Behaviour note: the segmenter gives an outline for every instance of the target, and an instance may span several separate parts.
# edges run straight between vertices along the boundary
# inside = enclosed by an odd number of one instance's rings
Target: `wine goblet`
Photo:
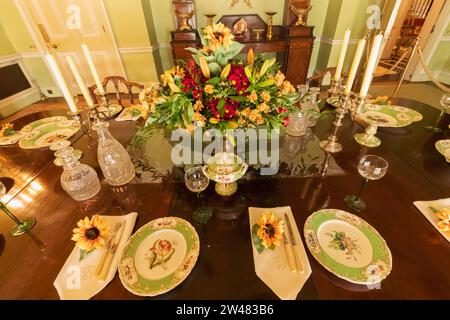
[[[209,179],[204,173],[201,166],[196,166],[189,169],[185,172],[185,185],[191,192],[195,192],[197,195],[197,204],[198,208],[193,211],[193,217],[194,221],[201,223],[206,223],[212,216],[212,211],[210,208],[206,208],[200,207],[200,195],[202,191],[206,190],[209,184]]]
[[[34,218],[28,218],[21,220],[18,219],[7,207],[1,200],[0,203],[0,210],[1,210],[10,218],[16,223],[16,226],[10,231],[10,235],[14,237],[19,236],[27,232],[32,229],[35,225],[36,223],[36,219]],[[0,181],[0,198],[2,198],[6,193],[6,189],[4,185]]]
[[[366,210],[367,206],[365,202],[361,197],[361,195],[369,180],[379,180],[386,174],[388,166],[388,162],[382,158],[374,155],[368,155],[361,158],[361,159],[358,165],[358,170],[360,174],[364,179],[362,183],[361,187],[357,195],[350,195],[345,197],[344,201],[347,206],[352,209],[358,212]]]
[[[448,110],[450,106],[450,94],[447,93],[442,96],[440,102],[443,108],[441,112],[435,122],[434,125],[429,125],[424,128],[429,131],[435,133],[439,133],[443,131],[438,126],[445,114]]]

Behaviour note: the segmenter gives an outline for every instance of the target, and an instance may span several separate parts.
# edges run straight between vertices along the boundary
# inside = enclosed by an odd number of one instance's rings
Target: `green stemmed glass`
[[[386,174],[388,166],[388,162],[382,158],[377,156],[372,155],[368,155],[361,158],[358,166],[358,170],[360,174],[364,179],[360,189],[357,195],[351,195],[344,198],[345,204],[350,208],[358,212],[366,210],[367,206],[365,202],[361,197],[361,195],[369,180],[377,180],[382,178]]]
[[[425,129],[429,131],[434,133],[438,133],[442,132],[442,128],[441,130],[438,126],[445,114],[450,106],[450,94],[444,94],[440,101],[441,104],[443,108],[441,112],[435,122],[434,125],[431,125],[425,126]]]
[[[36,219],[34,218],[27,218],[23,220],[19,220],[7,207],[4,203],[0,201],[0,209],[10,218],[16,223],[16,226],[10,231],[10,235],[14,237],[22,235],[30,230],[34,227],[36,223]],[[4,185],[0,181],[0,198],[4,196],[6,192],[6,189]]]
[[[210,208],[200,207],[201,203],[200,199],[200,195],[202,191],[206,190],[209,184],[209,178],[204,174],[201,166],[196,166],[189,169],[185,172],[185,184],[188,189],[193,192],[197,193],[197,204],[198,208],[194,211],[193,216],[194,221],[201,223],[207,223],[211,219],[212,215],[212,209]]]

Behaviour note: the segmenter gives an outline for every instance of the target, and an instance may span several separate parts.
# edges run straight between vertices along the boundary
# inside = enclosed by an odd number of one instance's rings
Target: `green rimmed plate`
[[[400,106],[392,105],[365,104],[362,109],[360,114],[358,114],[358,118],[369,124],[373,123],[380,127],[402,127],[410,125],[411,123],[421,121],[423,118],[422,114],[412,109]]]
[[[139,229],[129,240],[126,245],[119,263],[119,276],[126,289],[135,294],[141,296],[155,296],[168,292],[177,286],[188,276],[195,265],[199,254],[200,244],[198,234],[192,225],[188,222],[180,218],[174,217],[164,217],[152,221]]]
[[[23,127],[21,130],[22,133],[28,133],[42,126],[45,126],[50,124],[53,123],[63,122],[68,120],[66,117],[62,116],[53,116],[55,117],[50,117],[37,120]]]
[[[314,213],[307,219],[304,229],[304,234],[307,245],[314,258],[326,269],[335,275],[352,283],[368,285],[379,283],[388,276],[392,268],[392,255],[385,241],[375,229],[362,219],[356,216],[341,210],[333,209],[324,209]]]
[[[446,161],[450,163],[450,139],[446,139],[444,140],[440,140],[435,143],[435,146],[439,153],[441,153],[446,159]]]
[[[53,122],[49,122],[36,127],[22,137],[19,142],[19,146],[24,149],[36,149],[40,148],[49,147],[54,141],[64,140],[68,139],[74,135],[80,128],[74,120],[64,120],[66,121]]]
[[[17,143],[23,135],[24,134],[18,131],[14,131],[12,135],[0,137],[0,146],[12,145],[13,144]]]

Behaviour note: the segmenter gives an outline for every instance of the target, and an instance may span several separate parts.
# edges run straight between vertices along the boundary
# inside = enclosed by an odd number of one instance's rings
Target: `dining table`
[[[73,148],[81,150],[84,154],[80,161],[93,167],[97,172],[101,181],[101,190],[97,195],[86,201],[75,201],[62,189],[60,179],[63,169],[53,164],[54,153],[47,148],[24,150],[17,145],[0,147],[0,179],[8,190],[2,200],[18,218],[35,217],[38,224],[29,232],[19,237],[12,237],[8,234],[14,222],[0,212],[0,299],[60,299],[53,283],[75,245],[71,238],[73,230],[80,219],[94,215],[122,215],[137,211],[135,231],[152,220],[160,217],[175,216],[190,221],[200,237],[200,253],[195,266],[187,278],[173,290],[156,297],[144,297],[144,299],[207,300],[269,300],[278,298],[255,273],[248,212],[249,207],[268,208],[290,206],[301,236],[306,219],[316,211],[326,208],[340,209],[358,215],[376,229],[385,240],[392,254],[392,271],[380,284],[373,286],[353,284],[334,275],[319,264],[310,253],[303,238],[312,273],[296,298],[301,300],[332,299],[450,299],[450,244],[414,206],[413,201],[442,199],[450,197],[450,166],[435,148],[435,142],[441,139],[450,139],[449,114],[441,122],[442,134],[425,131],[424,126],[432,123],[440,111],[421,102],[402,98],[391,98],[392,103],[416,110],[423,115],[423,120],[401,128],[379,128],[377,135],[382,141],[378,148],[366,148],[354,141],[354,134],[363,132],[364,128],[347,116],[337,135],[344,151],[326,155],[326,162],[314,163],[309,159],[311,166],[301,167],[294,176],[287,173],[271,177],[262,177],[252,171],[239,181],[238,192],[232,197],[220,197],[215,193],[213,182],[201,196],[202,203],[213,209],[213,217],[204,225],[193,220],[193,212],[199,205],[197,196],[186,188],[178,167],[168,171],[172,178],[149,181],[137,178],[127,185],[115,187],[108,185],[104,179],[97,161],[97,138],[80,132],[71,138]],[[389,165],[387,173],[382,179],[369,183],[363,194],[368,210],[358,213],[346,207],[343,198],[358,191],[362,178],[358,172],[358,163],[362,156],[372,154],[385,158]],[[308,148],[319,150],[318,143],[328,137],[334,117],[334,109],[330,106],[323,106],[326,111],[309,133]],[[130,147],[136,133],[144,122],[110,120],[109,129],[113,136],[126,147]],[[115,278],[100,292],[91,299],[108,300],[143,299],[129,292],[116,274]],[[14,121],[14,127],[18,129],[37,119],[58,115],[68,115],[64,103],[54,103],[61,107],[24,116]],[[149,157],[161,152],[160,145],[148,145],[146,149]]]

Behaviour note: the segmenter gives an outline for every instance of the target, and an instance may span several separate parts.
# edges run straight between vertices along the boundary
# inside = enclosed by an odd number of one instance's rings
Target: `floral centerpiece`
[[[204,28],[201,39],[203,47],[200,49],[188,48],[193,54],[192,59],[182,63],[165,72],[162,76],[161,99],[150,108],[147,126],[161,125],[171,130],[183,128],[191,132],[196,128],[217,129],[224,131],[228,129],[249,128],[263,125],[270,129],[275,129],[287,125],[289,115],[298,99],[295,88],[286,79],[275,59],[265,59],[261,57],[255,57],[253,51],[249,51],[246,60],[236,58],[245,46],[234,41],[234,37],[230,30],[222,24],[215,24]]]

